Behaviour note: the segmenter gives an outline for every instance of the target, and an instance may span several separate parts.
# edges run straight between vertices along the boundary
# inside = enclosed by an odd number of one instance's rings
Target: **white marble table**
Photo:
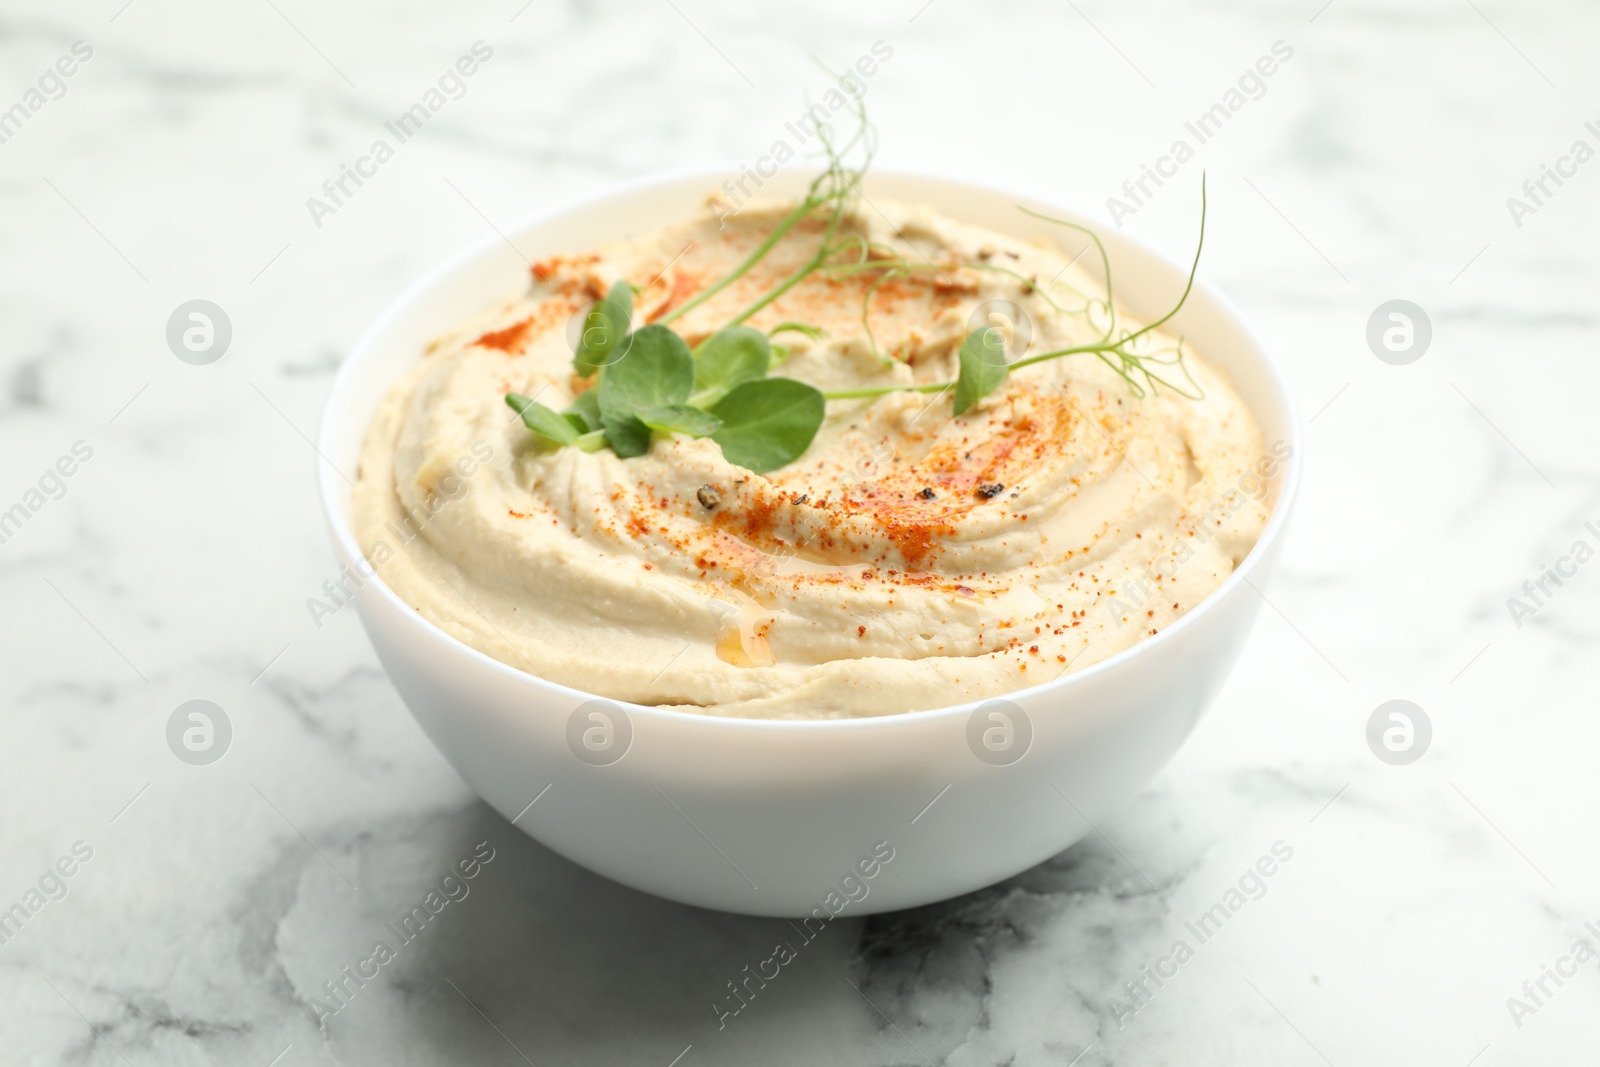
[[[7,1064],[477,1064],[1426,1065],[1593,1064],[1600,1032],[1600,964],[1590,960],[1559,984],[1542,974],[1600,928],[1594,760],[1598,564],[1560,563],[1600,525],[1595,298],[1600,164],[1559,163],[1600,115],[1593,5],[1476,0],[982,5],[966,0],[761,6],[714,0],[566,0],[322,5],[300,0],[18,0],[0,14],[0,109],[22,102],[0,151],[0,511],[23,505],[1,545],[0,910],[20,904],[27,921],[0,945],[0,1060]],[[934,908],[840,923],[722,1030],[710,1006],[783,925],[680,908],[609,884],[549,854],[479,803],[415,728],[349,612],[313,626],[304,603],[334,571],[315,506],[310,434],[340,355],[398,290],[439,258],[554,198],[669,167],[754,159],[826,81],[807,57],[848,65],[879,40],[894,50],[868,84],[885,161],[998,181],[1098,211],[1159,158],[1279,40],[1292,55],[1123,226],[1180,256],[1191,243],[1200,168],[1210,171],[1213,227],[1204,273],[1235,297],[1285,359],[1309,425],[1309,476],[1283,573],[1232,681],[1174,763],[1099,835],[1005,884]],[[433,922],[320,1025],[314,999],[483,840],[495,856]],[[306,206],[480,39],[493,53],[429,122],[330,214]],[[199,767],[175,759],[164,734],[173,708],[193,698],[217,702],[234,729],[226,759]],[[229,351],[209,366],[180,363],[164,339],[169,314],[192,298],[216,302],[233,323]],[[1380,362],[1363,339],[1370,313],[1402,297],[1431,316],[1432,347],[1406,367]],[[1368,716],[1396,697],[1425,708],[1434,736],[1422,760],[1391,767],[1368,750]],[[1277,842],[1293,856],[1202,943],[1188,930]],[[1548,564],[1576,572],[1523,619],[1506,602]],[[1545,163],[1572,174],[1520,211],[1506,205]]]

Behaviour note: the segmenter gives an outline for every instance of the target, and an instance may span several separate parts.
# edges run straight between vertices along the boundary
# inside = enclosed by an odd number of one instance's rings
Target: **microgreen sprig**
[[[561,413],[519,393],[504,397],[534,435],[548,445],[592,452],[608,447],[622,459],[645,455],[656,432],[716,441],[728,462],[765,474],[797,460],[810,445],[825,418],[827,401],[881,397],[896,392],[952,393],[952,414],[961,416],[1002,386],[1012,372],[1046,361],[1077,355],[1094,355],[1118,374],[1137,398],[1162,387],[1194,400],[1203,395],[1183,359],[1182,339],[1175,348],[1146,353],[1132,347],[1177,315],[1192,291],[1205,235],[1206,195],[1202,176],[1200,235],[1183,293],[1169,312],[1147,326],[1119,334],[1109,258],[1099,237],[1086,227],[1022,208],[1028,215],[1085,233],[1098,249],[1106,291],[1105,298],[1084,296],[1083,308],[1068,312],[1037,281],[1003,265],[984,262],[918,263],[858,232],[841,233],[854,211],[858,186],[876,150],[876,135],[857,100],[858,133],[843,147],[837,146],[826,126],[819,134],[829,161],[800,201],[730,273],[651,324],[632,330],[634,287],[620,279],[587,311],[572,365],[577,378],[596,381]],[[861,320],[870,349],[881,358],[872,330],[870,308],[873,295],[887,282],[925,272],[990,271],[1010,276],[1057,313],[1083,314],[1092,323],[1096,307],[1103,307],[1105,324],[1096,341],[1007,361],[1004,337],[994,325],[971,330],[957,352],[957,380],[824,391],[797,380],[769,375],[791,352],[774,338],[792,331],[816,340],[826,333],[806,323],[784,322],[764,332],[744,324],[814,273],[838,280],[876,272],[863,294]],[[749,274],[796,226],[820,213],[825,217],[815,253],[692,349],[670,324]],[[845,166],[844,154],[860,146],[864,158],[858,166]],[[1176,366],[1192,393],[1160,373]]]
[[[825,416],[824,394],[808,383],[767,376],[791,351],[771,338],[790,331],[818,339],[824,331],[805,323],[784,322],[767,333],[742,325],[835,256],[839,231],[852,212],[854,193],[875,152],[875,136],[858,101],[859,130],[845,146],[838,146],[825,126],[818,132],[829,164],[808,186],[807,193],[747,257],[724,277],[649,325],[630,333],[633,288],[621,280],[587,314],[573,366],[579,378],[598,377],[598,385],[582,394],[567,412],[557,413],[522,394],[508,393],[506,400],[533,433],[555,447],[577,446],[591,451],[607,445],[622,459],[645,454],[654,431],[709,438],[718,444],[727,460],[761,474],[792,463],[808,448]],[[823,235],[815,255],[692,350],[669,325],[748,274],[791,230],[818,212],[826,212]],[[856,166],[847,166],[843,157],[859,145],[864,159]]]
[[[1182,294],[1172,308],[1154,322],[1115,338],[1116,320],[1109,261],[1098,237],[1082,226],[1025,209],[1020,209],[1035,217],[1088,233],[1099,249],[1107,287],[1104,305],[1108,309],[1107,324],[1098,341],[1027,356],[1010,363],[1005,360],[1004,339],[995,326],[984,326],[970,332],[958,352],[958,378],[953,382],[896,385],[824,392],[827,400],[873,398],[897,392],[937,393],[954,388],[953,411],[958,416],[1001,386],[1013,371],[1055,359],[1093,353],[1124,380],[1132,394],[1139,398],[1162,387],[1193,401],[1204,396],[1184,362],[1181,338],[1175,348],[1140,354],[1129,347],[1172,319],[1182,309],[1192,291],[1204,242],[1207,203],[1205,179],[1202,174],[1200,228],[1196,249]],[[1175,367],[1182,373],[1187,389],[1166,378],[1154,368]],[[1036,284],[1032,289],[1044,295]]]
[[[767,473],[795,461],[810,444],[825,417],[824,395],[808,383],[767,376],[773,358],[768,334],[740,325],[718,330],[692,351],[677,333],[658,323],[643,327],[624,338],[625,358],[600,369],[598,385],[582,394],[568,411],[560,414],[518,393],[507,394],[506,401],[534,434],[555,447],[575,446],[590,452],[607,445],[622,459],[647,453],[653,433],[679,434],[716,441],[727,460],[757,473]]]

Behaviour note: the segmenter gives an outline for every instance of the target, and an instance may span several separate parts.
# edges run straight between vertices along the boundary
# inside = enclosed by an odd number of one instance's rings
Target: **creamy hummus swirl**
[[[543,447],[502,400],[513,390],[560,411],[593,383],[572,374],[572,321],[617,278],[641,287],[634,325],[657,319],[723,277],[766,236],[790,206],[772,204],[719,221],[707,217],[534,266],[530,290],[433,345],[379,406],[362,453],[354,505],[358,540],[385,582],[432,623],[486,654],[546,679],[608,697],[722,715],[797,718],[872,716],[939,707],[1016,691],[1089,666],[1162,630],[1219,586],[1256,541],[1270,512],[1270,482],[1285,451],[1266,449],[1259,428],[1223,373],[1184,350],[1202,399],[1150,392],[1141,397],[1093,354],[1051,360],[1015,371],[1000,389],[958,418],[947,392],[830,401],[825,424],[799,461],[763,476],[730,464],[713,441],[658,436],[644,457]],[[862,298],[879,275],[811,276],[748,323],[763,330],[793,320],[824,328],[825,338],[780,334],[793,353],[773,372],[832,390],[955,379],[957,348],[991,301],[1010,301],[1026,315],[1014,338],[1034,353],[1096,341],[1104,325],[1103,288],[1058,250],[951,220],[926,209],[882,201],[850,218],[849,228],[929,269],[881,281],[870,297],[871,344],[862,321]],[[692,345],[728,321],[814,254],[821,223],[800,225],[752,272],[672,323]],[[1157,332],[1152,348],[1176,345]]]

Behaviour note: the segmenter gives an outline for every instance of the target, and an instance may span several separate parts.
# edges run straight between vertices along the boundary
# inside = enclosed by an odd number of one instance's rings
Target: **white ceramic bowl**
[[[1210,360],[1228,370],[1271,442],[1286,441],[1293,453],[1275,479],[1276,509],[1256,548],[1219,590],[1163,632],[1100,664],[1009,696],[1031,726],[1031,742],[1016,762],[998,766],[977,757],[968,733],[1000,724],[971,704],[879,718],[807,722],[729,719],[622,704],[632,736],[621,759],[601,767],[580,759],[569,744],[569,719],[594,695],[545,681],[486,656],[434,627],[378,580],[357,595],[360,617],[393,683],[427,734],[481,797],[522,830],[575,863],[627,885],[683,903],[755,915],[863,914],[929,903],[982,887],[1027,869],[1074,843],[1153,776],[1185,739],[1229,672],[1258,612],[1260,586],[1275,564],[1300,475],[1300,431],[1283,375],[1232,305],[1202,281],[1173,325]],[[376,403],[432,338],[527,284],[527,262],[494,236],[412,285],[372,326],[340,368],[320,428],[320,449],[333,464],[352,472]],[[1148,318],[1172,305],[1186,270],[1092,219],[1001,191],[928,176],[879,172],[868,177],[866,195],[929,204],[954,217],[1020,236],[1058,240],[1065,232],[1022,215],[1018,203],[1095,227],[1108,247],[1121,299]],[[528,259],[577,250],[690,216],[730,172],[710,171],[641,181],[559,206],[508,231]],[[359,555],[346,484],[323,464],[320,493],[336,555],[352,568]],[[764,194],[796,194],[811,173],[793,171],[768,181]],[[894,857],[863,878],[856,867],[881,841]]]

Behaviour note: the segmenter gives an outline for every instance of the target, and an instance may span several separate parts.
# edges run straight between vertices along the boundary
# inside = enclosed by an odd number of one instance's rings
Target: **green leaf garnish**
[[[638,414],[640,419],[653,430],[670,433],[681,433],[698,438],[710,436],[722,426],[722,422],[718,417],[703,409],[685,404],[674,404],[641,409]]]
[[[573,404],[562,414],[580,428],[580,432],[588,432],[603,429],[598,404],[598,389],[590,389],[577,397]]]
[[[505,398],[507,404],[520,415],[525,425],[536,434],[559,446],[577,445],[580,432],[566,417],[527,397],[516,393],[508,393]]]
[[[606,297],[594,305],[586,315],[573,363],[576,374],[585,378],[592,376],[598,369],[616,361],[618,345],[627,335],[632,316],[633,288],[625,281],[619,280],[612,285]]]
[[[603,426],[615,453],[624,459],[645,454],[649,449],[651,429],[638,415],[644,409],[682,404],[688,399],[694,384],[694,361],[688,346],[675,332],[661,325],[648,325],[628,336],[622,343],[623,354],[616,362],[608,366],[598,385],[598,408]]]
[[[995,327],[984,327],[970,332],[960,349],[958,359],[959,371],[953,397],[953,414],[961,415],[1000,386],[1006,378],[1009,370],[1002,336]]]
[[[694,351],[694,386],[693,403],[708,409],[739,384],[762,378],[767,374],[772,358],[772,347],[767,336],[760,331],[749,327],[733,326],[717,331],[699,345]]]
[[[709,436],[721,447],[726,460],[760,474],[783,467],[803,454],[812,441],[825,416],[825,401],[822,393],[812,386],[793,379],[763,378],[736,386],[711,411],[722,420],[721,428]]]

